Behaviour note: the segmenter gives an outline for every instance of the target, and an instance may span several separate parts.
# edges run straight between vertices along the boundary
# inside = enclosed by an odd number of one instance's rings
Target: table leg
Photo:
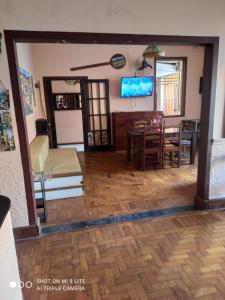
[[[131,161],[131,138],[129,134],[127,134],[127,161]]]
[[[136,168],[139,169],[140,169],[141,165],[141,144],[142,138],[141,136],[137,136],[135,139],[136,152],[135,157]]]
[[[192,135],[191,143],[190,154],[190,164],[194,164],[195,162],[196,151],[197,145],[197,132],[193,132]]]

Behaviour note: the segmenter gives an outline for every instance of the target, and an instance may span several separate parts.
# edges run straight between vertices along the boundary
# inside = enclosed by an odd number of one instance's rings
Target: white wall
[[[17,51],[18,63],[19,67],[25,70],[31,74],[33,78],[33,84],[35,84],[36,80],[35,74],[34,71],[33,58],[32,49],[30,44],[27,44],[17,43],[16,48],[17,46]],[[35,104],[34,102],[33,105],[33,113],[26,116],[26,120],[27,130],[29,142],[30,143],[32,142],[36,135],[36,131],[35,122],[36,119],[44,117],[43,112],[41,108],[41,106],[39,94],[36,88],[34,87]]]
[[[31,47],[29,44],[17,44],[17,51],[19,67],[25,70],[31,74],[33,78],[33,80],[35,80],[34,75],[33,64],[33,60],[32,56]],[[30,144],[36,135],[35,123],[35,119],[34,104],[33,105],[33,113],[27,116],[26,117],[27,130],[28,134],[29,142]]]
[[[20,278],[19,274],[17,257],[16,253],[14,240],[11,221],[10,214],[8,214],[0,230],[0,283],[1,299],[14,300],[23,300],[21,289],[17,287],[10,287],[10,282],[20,283]]]
[[[210,199],[224,199],[225,195],[225,186],[224,182],[225,174],[225,139],[218,139],[214,141],[212,151],[211,168],[210,189]]]
[[[50,0],[46,1],[24,0],[17,1],[11,0],[0,0],[0,30],[6,29],[25,30],[96,32],[146,34],[212,36],[220,36],[219,60],[217,76],[216,104],[214,130],[214,138],[218,138],[222,136],[223,127],[224,109],[225,69],[225,0],[219,0],[215,1],[207,0],[164,0],[160,1],[146,0],[139,1],[123,0],[124,1],[116,0],[75,0],[60,1]],[[27,225],[27,212],[24,208],[26,203],[19,148],[14,116],[13,118],[13,125],[16,136],[16,144],[17,150],[13,152],[0,153],[0,166],[5,165],[4,172],[0,172],[0,183],[5,180],[8,183],[3,191],[0,184],[0,192],[8,195],[11,199],[12,203],[16,203],[18,215],[13,215],[13,224]],[[4,41],[3,42],[3,49],[0,59],[0,79],[11,90],[7,60]],[[16,185],[10,182],[11,177],[16,177]],[[10,91],[10,96],[12,101],[12,95]]]
[[[12,221],[13,227],[16,227],[28,225],[28,219],[26,198],[24,185],[23,174],[19,145],[17,129],[15,118],[13,101],[11,88],[8,68],[6,56],[6,52],[3,41],[2,53],[0,55],[0,79],[4,84],[10,91],[10,101],[12,117],[12,122],[13,130],[15,138],[15,143],[16,147],[15,151],[4,152],[0,152],[0,194],[9,197],[11,201],[11,211]],[[2,11],[0,10],[0,16]]]

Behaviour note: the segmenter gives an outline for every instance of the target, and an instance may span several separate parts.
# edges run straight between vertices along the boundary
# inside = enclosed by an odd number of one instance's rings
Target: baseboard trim
[[[16,241],[24,239],[33,238],[39,236],[39,229],[37,225],[30,225],[28,226],[13,228],[14,238]]]
[[[196,209],[203,210],[212,210],[221,209],[225,209],[225,198],[215,199],[206,200],[201,198],[202,197],[196,196],[195,199],[195,205]]]

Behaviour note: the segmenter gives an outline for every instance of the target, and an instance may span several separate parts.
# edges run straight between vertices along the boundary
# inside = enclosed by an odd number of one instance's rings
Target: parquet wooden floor
[[[193,204],[195,194],[197,171],[197,165],[183,165],[179,168],[170,168],[159,170],[136,171],[134,164],[126,162],[126,154],[123,152],[106,152],[102,153],[79,153],[84,172],[84,179],[85,195],[81,197],[52,201],[47,201],[48,217],[47,225],[74,222],[78,221],[131,213],[142,211],[158,209],[169,207]]]
[[[137,300],[194,300],[221,300],[225,298],[225,212],[196,212],[183,215],[110,225],[68,233],[51,235],[38,239],[17,243],[17,248],[21,277],[23,281],[31,280],[34,284],[31,289],[24,289],[25,300]],[[42,279],[61,279],[80,278],[85,279],[85,291],[37,291],[37,280]]]

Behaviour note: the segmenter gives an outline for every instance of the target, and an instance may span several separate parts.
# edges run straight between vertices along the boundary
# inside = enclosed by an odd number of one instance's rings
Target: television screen
[[[143,77],[137,76],[139,77],[122,77],[121,80],[121,97],[139,97],[152,96],[154,83],[154,77],[152,76],[141,76]]]

